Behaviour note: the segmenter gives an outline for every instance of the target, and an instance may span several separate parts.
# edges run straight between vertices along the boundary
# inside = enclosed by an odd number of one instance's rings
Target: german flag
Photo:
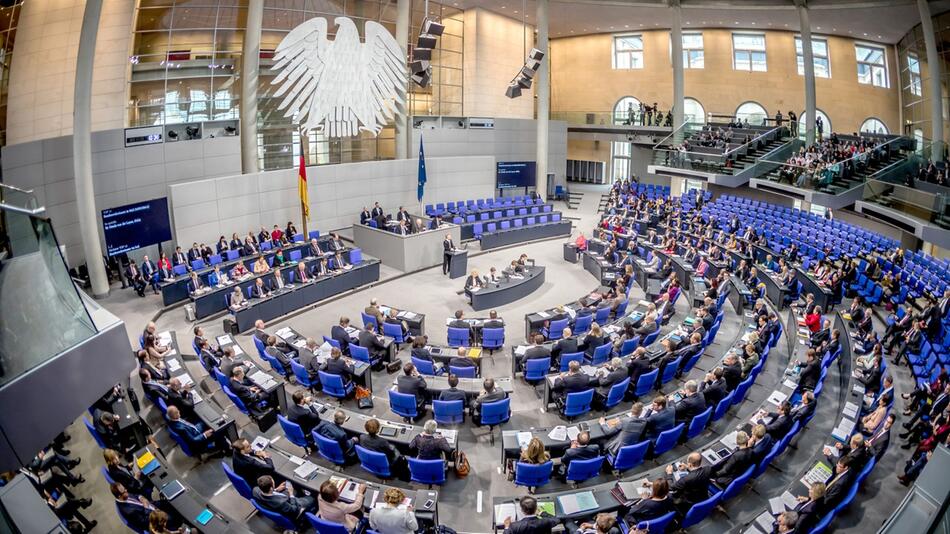
[[[298,175],[298,192],[300,199],[303,216],[304,220],[309,220],[309,210],[308,193],[306,169],[303,155],[301,152]]]

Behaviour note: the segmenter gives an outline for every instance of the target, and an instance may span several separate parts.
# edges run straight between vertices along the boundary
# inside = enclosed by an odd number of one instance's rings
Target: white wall
[[[222,235],[229,237],[236,231],[243,237],[249,230],[294,221],[302,231],[296,169],[287,169],[174,184],[169,187],[175,233],[179,243],[202,242],[212,244]],[[307,169],[311,220],[308,227],[323,232],[348,226],[358,222],[361,209],[379,201],[387,212],[394,212],[402,204],[412,213],[420,211],[416,198],[418,159],[380,161],[311,167]],[[495,158],[488,156],[434,157],[426,155],[427,181],[423,203],[431,203],[492,197],[495,180]]]

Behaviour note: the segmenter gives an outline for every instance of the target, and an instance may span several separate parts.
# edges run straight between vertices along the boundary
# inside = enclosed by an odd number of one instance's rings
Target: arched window
[[[824,136],[829,135],[833,131],[831,121],[825,113],[819,109],[816,109],[816,139],[818,130],[817,119],[821,118],[822,126],[821,130]],[[807,115],[806,111],[802,111],[799,117],[799,137],[804,138],[806,134],[806,129]]]
[[[888,133],[888,129],[884,123],[878,119],[873,117],[865,120],[862,124],[860,130],[861,133],[886,134]]]
[[[626,96],[618,100],[613,110],[613,124],[636,124],[636,119],[639,114],[640,101],[634,97],[630,96]]]
[[[684,123],[693,123],[706,124],[706,115],[703,107],[700,102],[692,98],[684,98]]]
[[[747,119],[749,124],[757,126],[763,124],[768,115],[765,109],[758,103],[750,101],[742,104],[738,107],[735,113],[737,121],[743,122]]]
[[[915,151],[919,154],[923,154],[925,138],[922,129],[914,129],[913,134],[915,141]]]

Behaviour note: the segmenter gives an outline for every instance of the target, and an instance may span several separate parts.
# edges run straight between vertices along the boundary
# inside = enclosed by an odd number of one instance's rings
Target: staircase
[[[779,146],[791,140],[788,136],[784,138],[778,138],[770,141],[758,148],[750,149],[746,154],[736,158],[732,167],[723,167],[720,172],[722,174],[734,175],[755,164],[758,159],[764,155],[770,152]]]
[[[573,210],[577,210],[584,195],[584,192],[567,191],[565,198],[565,202],[568,209]]]
[[[858,185],[866,182],[871,175],[884,168],[906,157],[898,151],[893,150],[888,152],[888,157],[882,159],[870,164],[846,178],[836,177],[830,184],[819,186],[815,190],[819,192],[835,195],[851,189]],[[758,178],[762,179],[766,179],[771,181],[778,182],[780,178],[780,172],[783,167],[779,167]]]

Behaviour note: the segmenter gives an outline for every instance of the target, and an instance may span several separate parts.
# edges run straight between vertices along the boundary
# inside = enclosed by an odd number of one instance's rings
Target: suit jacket
[[[258,394],[251,390],[253,383],[250,379],[246,377],[240,382],[233,377],[229,378],[229,386],[233,393],[249,408],[259,400]]]
[[[607,374],[601,377],[597,378],[597,385],[596,392],[600,395],[606,397],[609,393],[611,389],[615,384],[619,383],[628,377],[627,369],[623,368],[619,368],[611,371]]]
[[[697,393],[693,395],[684,397],[680,402],[676,404],[674,409],[675,413],[675,419],[677,423],[684,422],[688,423],[696,416],[706,410],[706,404],[704,394]]]
[[[415,395],[418,403],[424,402],[427,385],[424,379],[420,376],[408,376],[404,374],[397,378],[397,388],[399,393]]]
[[[769,423],[765,425],[767,433],[776,440],[782,440],[789,431],[793,423],[792,416],[774,414],[770,414],[775,418]]]
[[[565,451],[564,455],[562,456],[561,463],[566,471],[573,460],[587,460],[595,458],[601,454],[600,445],[589,443],[588,445],[571,448]]]
[[[331,329],[331,338],[339,343],[342,354],[349,354],[349,344],[351,339],[345,328],[339,325],[334,325]]]
[[[232,459],[232,467],[235,474],[242,478],[254,489],[257,485],[257,479],[261,476],[274,474],[275,470],[272,459],[268,458],[261,458],[252,454],[244,454],[240,452],[234,452]]]
[[[128,500],[124,501],[116,501],[116,505],[121,515],[132,528],[139,532],[145,532],[149,531],[149,516],[153,508],[147,507],[137,500],[137,497],[130,494]]]
[[[803,421],[814,413],[816,406],[814,402],[806,406],[805,402],[797,405],[792,409],[791,414],[793,421]]]
[[[651,372],[654,369],[648,357],[642,358],[632,358],[628,361],[627,366],[628,372],[631,379],[631,384],[635,386],[640,376],[645,373]]]
[[[268,282],[264,281],[260,287],[256,284],[252,286],[252,290],[251,292],[252,298],[264,298],[272,290]]]
[[[286,373],[291,372],[290,357],[280,350],[275,346],[269,346],[265,348],[265,353],[271,357],[276,359],[280,362],[284,369]]]
[[[567,394],[586,390],[591,387],[591,379],[585,374],[580,372],[576,374],[569,374],[563,377],[558,377],[553,385],[552,390],[560,393],[566,397]]]
[[[753,452],[753,458],[755,463],[760,462],[771,450],[776,440],[770,435],[766,434],[763,439],[755,443],[751,448]]]
[[[466,396],[465,392],[453,387],[442,391],[440,395],[438,400],[443,401],[452,401],[459,400],[463,401],[463,408],[466,404]]]
[[[717,477],[716,482],[720,487],[724,488],[736,478],[743,474],[755,461],[755,456],[753,450],[749,447],[737,450],[723,462],[716,464],[713,471],[713,475]]]
[[[168,427],[194,447],[199,447],[205,445],[206,439],[203,434],[203,427],[199,425],[194,425],[182,419],[172,421],[168,421]]]
[[[820,377],[821,367],[820,359],[815,358],[813,362],[805,365],[800,374],[799,381],[799,387],[802,389],[814,390]]]
[[[167,406],[176,406],[180,411],[181,415],[187,419],[194,417],[194,408],[195,404],[190,393],[179,392],[169,388],[165,400]]]
[[[824,499],[826,509],[830,509],[837,505],[844,497],[847,493],[856,476],[857,470],[851,467],[847,471],[840,475],[836,475],[829,481]]]
[[[738,362],[734,365],[723,365],[723,378],[726,383],[726,389],[729,391],[734,391],[741,381],[741,366]]]
[[[317,412],[309,406],[301,406],[293,403],[287,408],[288,418],[291,422],[298,424],[309,441],[311,438],[311,431],[319,425],[321,421]]]
[[[482,324],[482,329],[489,328],[504,328],[504,321],[497,319],[489,319]]]
[[[870,454],[879,459],[886,451],[889,445],[891,429],[884,430],[883,424],[868,440],[870,444],[868,445]]]
[[[690,472],[678,480],[672,483],[671,488],[675,495],[674,500],[687,505],[692,505],[707,499],[709,494],[709,484],[712,473],[713,467],[708,465],[704,465]]]
[[[380,341],[376,335],[366,330],[361,330],[358,335],[359,345],[361,347],[367,348],[373,357],[378,357],[385,353],[386,347],[384,343]]]
[[[656,438],[661,432],[672,429],[675,425],[675,410],[669,406],[661,411],[652,413],[647,419],[647,437],[652,440]]]
[[[551,349],[551,354],[553,358],[557,359],[563,354],[578,353],[578,344],[576,338],[572,337],[560,339]]]
[[[724,379],[720,379],[713,382],[702,382],[699,386],[699,391],[704,397],[707,406],[711,406],[715,407],[727,394],[725,387],[726,384]]]
[[[299,349],[298,352],[297,362],[307,371],[308,375],[311,379],[317,378],[320,367],[320,363],[315,354],[305,347]]]
[[[667,514],[673,510],[673,499],[667,498],[659,501],[648,498],[646,498],[633,505],[625,518],[628,524],[635,524],[639,522],[657,518]]]
[[[360,224],[366,225],[372,217],[369,211],[365,210],[363,210],[360,214]]]
[[[482,287],[484,284],[481,278],[476,276],[469,275],[466,279],[465,284],[465,289],[470,289],[474,287]]]
[[[508,529],[504,529],[504,534],[550,534],[553,528],[561,523],[556,518],[531,516],[523,518],[520,520],[512,522]]]
[[[391,466],[400,455],[397,449],[387,440],[379,436],[372,436],[368,434],[363,434],[359,436],[359,442],[360,446],[372,451],[385,454]]]
[[[606,451],[615,456],[617,455],[622,447],[638,443],[642,440],[647,424],[646,419],[628,417],[623,419],[622,423],[611,431],[616,434],[605,446]]]
[[[324,372],[341,376],[344,383],[348,382],[352,379],[352,375],[354,372],[354,367],[341,358],[337,359],[329,358],[323,367]]]
[[[456,356],[451,358],[448,364],[451,367],[465,368],[466,367],[476,367],[475,362],[471,358],[465,357],[460,357]]]
[[[550,356],[551,354],[547,348],[542,346],[532,346],[526,350],[523,359],[523,361],[534,359],[540,359],[545,358]]]
[[[337,442],[345,454],[352,448],[352,444],[349,441],[349,437],[345,430],[331,421],[321,421],[314,430],[320,435]]]
[[[268,510],[279,514],[295,522],[306,510],[296,498],[282,493],[273,492],[269,495],[265,495],[259,488],[253,487],[253,498],[264,508]]]
[[[483,393],[472,401],[471,409],[473,414],[479,413],[483,404],[494,402],[507,398],[507,393],[499,389],[495,389],[492,393]]]

